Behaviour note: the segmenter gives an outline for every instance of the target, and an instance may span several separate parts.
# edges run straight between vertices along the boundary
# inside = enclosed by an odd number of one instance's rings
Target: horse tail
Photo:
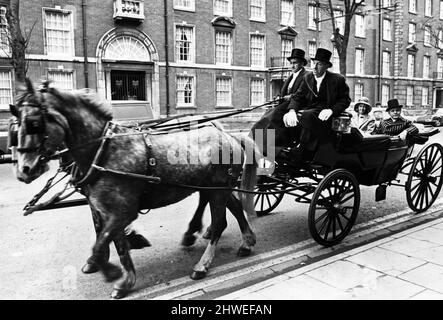
[[[241,141],[241,145],[245,152],[245,156],[242,175],[240,189],[248,191],[253,192],[257,181],[257,160],[263,157],[260,151],[253,140],[249,136],[245,136]],[[255,217],[256,215],[254,201],[254,194],[247,192],[240,192],[240,199],[242,203],[243,208],[250,217]]]

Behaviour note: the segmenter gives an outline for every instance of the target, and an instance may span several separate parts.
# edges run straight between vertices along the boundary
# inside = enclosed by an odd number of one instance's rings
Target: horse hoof
[[[237,252],[237,256],[242,257],[249,256],[251,253],[251,249],[249,248],[240,247]]]
[[[187,247],[191,246],[195,243],[196,239],[197,238],[193,235],[186,235],[186,233],[183,237],[181,244],[182,245]]]
[[[211,239],[211,232],[209,228],[202,236],[202,238],[209,240]]]
[[[105,277],[105,281],[107,282],[111,282],[116,280],[122,277],[123,274],[120,268],[112,264],[108,263],[107,263],[103,269],[104,270],[102,270]]]
[[[87,263],[82,267],[81,271],[86,274],[89,274],[98,272],[99,270],[98,266],[95,264]]]
[[[202,279],[206,276],[206,272],[202,271],[193,271],[190,276],[192,280],[198,280]]]
[[[151,246],[150,242],[143,236],[140,234],[135,233],[135,231],[131,231],[126,237],[129,243],[130,249],[140,249]]]
[[[121,299],[127,296],[128,292],[127,290],[121,289],[114,289],[111,294],[111,298],[114,299]]]

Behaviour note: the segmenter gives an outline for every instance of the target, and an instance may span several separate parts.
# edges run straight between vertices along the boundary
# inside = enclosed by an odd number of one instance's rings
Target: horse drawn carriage
[[[28,80],[27,91],[20,99],[21,107],[11,110],[18,119],[16,138],[11,127],[11,145],[19,150],[18,179],[28,183],[43,173],[49,159],[66,155],[68,150],[76,165],[64,162],[59,171],[77,178],[74,185],[70,179],[63,190],[46,202],[38,204],[39,199],[55,184],[63,180],[52,177],[45,187],[25,208],[26,213],[38,210],[89,203],[98,237],[86,266],[90,269],[101,270],[108,281],[121,278],[121,271],[109,262],[109,242],[114,241],[126,274],[114,287],[113,298],[123,298],[135,285],[135,272],[123,234],[123,228],[136,218],[140,210],[161,207],[181,200],[195,191],[200,191],[200,203],[184,239],[188,245],[193,243],[193,233],[201,230],[201,216],[206,205],[211,205],[211,222],[208,247],[200,260],[194,267],[191,277],[196,280],[204,277],[214,256],[216,245],[226,225],[225,212],[227,208],[233,213],[240,226],[243,241],[238,252],[242,255],[248,254],[255,243],[255,236],[243,214],[241,203],[248,213],[253,206],[259,217],[268,214],[278,206],[285,194],[293,195],[297,202],[309,204],[308,217],[310,233],[320,245],[331,246],[342,241],[351,230],[358,214],[360,202],[360,185],[377,185],[376,200],[384,200],[387,185],[404,186],[409,207],[416,212],[426,211],[437,198],[443,183],[442,175],[443,147],[437,143],[427,145],[415,156],[411,156],[415,144],[424,144],[438,129],[418,135],[406,141],[383,135],[364,137],[348,127],[349,119],[346,115],[333,121],[335,134],[331,141],[319,147],[311,162],[299,161],[296,148],[288,148],[276,159],[274,171],[259,177],[257,184],[252,184],[258,162],[243,166],[245,158],[243,152],[248,140],[239,141],[211,122],[226,115],[212,117],[202,116],[190,122],[180,118],[156,120],[128,127],[113,124],[110,120],[112,115],[107,107],[82,95],[61,92],[45,85],[38,92]],[[194,143],[204,147],[198,165],[168,163],[171,149],[183,142],[183,131],[192,131],[192,124],[200,129],[198,138],[187,137],[190,147]],[[229,163],[212,163],[207,154],[211,147],[220,152],[226,145],[230,151]],[[232,195],[233,191],[251,196],[254,203],[242,202]],[[88,199],[65,200],[79,190]],[[396,179],[399,174],[407,175],[407,182],[403,185]],[[236,152],[241,154],[241,164],[233,162]],[[69,148],[58,152],[62,146]]]

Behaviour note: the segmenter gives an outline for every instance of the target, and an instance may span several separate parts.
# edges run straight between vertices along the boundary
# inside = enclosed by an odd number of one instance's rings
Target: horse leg
[[[92,216],[97,239],[103,227],[103,222],[99,213],[96,209],[91,206],[91,212]],[[98,271],[99,271],[99,267],[93,262],[92,261],[91,257],[90,257],[82,268],[82,272],[86,274],[94,273]],[[109,249],[109,245],[108,247],[104,249],[104,255],[103,260],[107,262],[109,259],[110,252]]]
[[[232,193],[227,202],[227,207],[235,217],[239,225],[242,236],[242,242],[237,252],[237,256],[246,256],[250,255],[252,248],[256,242],[256,237],[249,224],[244,214],[244,213],[241,201],[237,199]]]
[[[182,240],[181,244],[184,246],[192,246],[195,242],[196,238],[194,235],[195,232],[200,232],[202,228],[202,219],[205,208],[209,201],[209,200],[206,195],[202,192],[200,192],[199,199],[199,204],[194,214],[194,215],[189,224],[188,229],[185,233]]]
[[[110,296],[115,299],[119,299],[124,297],[131,291],[134,286],[136,281],[136,277],[135,270],[132,260],[129,254],[129,250],[130,248],[128,239],[122,231],[121,233],[116,236],[114,240],[114,244],[118,254],[125,273],[124,277],[115,283],[113,290]]]
[[[218,192],[211,195],[209,200],[211,212],[211,238],[206,249],[199,262],[195,265],[191,274],[191,278],[195,280],[201,279],[205,277],[215,255],[216,246],[220,238],[222,233],[227,226],[226,215],[226,204],[229,197],[230,193],[222,192]]]

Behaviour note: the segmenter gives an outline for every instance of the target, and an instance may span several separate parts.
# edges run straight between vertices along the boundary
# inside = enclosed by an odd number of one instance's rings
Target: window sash
[[[250,0],[250,19],[264,21],[265,19],[265,9],[266,3],[265,5],[265,0]]]
[[[265,37],[260,35],[251,35],[250,42],[251,62],[251,66],[264,67],[265,65],[265,47],[264,49],[265,40],[264,42]]]
[[[252,106],[259,105],[263,104],[265,101],[265,81],[262,79],[252,79],[251,82],[251,104]]]
[[[408,106],[412,106],[413,104],[413,93],[414,89],[413,86],[407,86],[406,89],[406,105]]]
[[[389,76],[390,74],[390,70],[391,54],[390,52],[384,51],[383,54],[383,59],[382,72],[383,76]]]
[[[430,27],[425,27],[424,32],[424,45],[426,46],[430,46],[431,44],[431,36]]]
[[[73,53],[72,42],[73,37],[72,33],[71,12],[65,12],[49,10],[45,10],[45,28],[46,48],[48,54],[57,54],[70,55]]]
[[[358,13],[355,17],[355,24],[356,22],[355,29],[355,36],[360,37],[365,37],[365,17],[359,14]]]
[[[343,16],[343,11],[341,10],[334,10],[333,12],[334,14],[336,26],[336,28],[339,28],[341,34],[345,33],[344,32],[344,29],[345,17],[341,17]]]
[[[383,21],[383,40],[392,40],[391,20],[385,19]]]
[[[217,78],[216,81],[216,106],[221,107],[228,107],[232,106],[231,98],[232,92],[232,79],[230,78]]]
[[[294,18],[294,9],[293,0],[282,0],[281,3],[281,24],[284,25],[290,26],[294,26],[295,23]]]
[[[221,15],[232,16],[232,0],[214,0],[214,14],[217,15]]]
[[[177,84],[177,106],[194,106],[194,77],[190,76],[177,76],[176,82]]]
[[[223,32],[217,31],[216,34],[216,63],[223,64],[231,64],[232,50],[231,48],[232,36],[230,32]]]
[[[408,54],[408,58],[407,63],[408,63],[407,76],[410,77],[414,77],[415,75],[415,55],[411,54]]]
[[[409,0],[409,12],[414,13],[416,13],[417,4],[416,0]]]
[[[308,46],[308,52],[310,59],[310,67],[313,68],[314,68],[315,64],[313,60],[312,60],[315,56],[315,55],[317,48],[317,43],[313,41],[309,41]]]
[[[439,18],[442,19],[443,19],[443,1],[440,1],[440,8],[439,13],[440,11]]]
[[[356,49],[355,56],[355,74],[358,75],[363,75],[364,73],[364,50],[362,49]]]
[[[64,90],[73,90],[74,88],[74,76],[72,71],[59,71],[53,70],[49,71],[48,72],[48,78],[54,81],[54,86]]]
[[[308,29],[312,29],[316,30],[316,24],[314,19],[316,19],[317,9],[314,5],[309,4],[308,7]],[[318,15],[320,21],[321,19],[321,12],[318,12]],[[321,22],[319,22],[318,25],[319,30],[321,30]]]
[[[415,43],[416,39],[416,25],[412,23],[409,23],[408,34],[408,42],[411,43]]]
[[[425,16],[432,16],[432,0],[426,0],[425,3]]]
[[[386,106],[390,96],[390,86],[385,84],[383,84],[381,89],[382,91],[382,100],[381,102],[382,106]]]
[[[354,101],[356,101],[363,97],[364,92],[363,84],[359,83],[356,83],[354,87]]]
[[[0,105],[7,106],[12,103],[12,80],[11,71],[7,70],[9,71],[0,71]]]
[[[422,105],[428,105],[429,103],[429,88],[427,87],[422,87]]]
[[[423,78],[429,78],[430,68],[430,57],[428,56],[424,56],[423,59]]]
[[[333,65],[332,70],[333,72],[340,73],[340,61],[337,49],[334,46],[333,48],[332,61]]]
[[[291,54],[293,46],[293,41],[288,39],[282,39],[281,42],[281,57],[282,65],[285,67],[290,65],[289,61],[287,59]]]
[[[174,0],[174,8],[180,8],[184,9],[195,10],[195,1],[193,0]]]
[[[176,61],[185,62],[194,62],[194,44],[193,46],[194,38],[194,31],[193,27],[176,26],[176,31]]]
[[[441,79],[443,78],[443,58],[438,58],[437,61],[437,76],[440,80]]]

